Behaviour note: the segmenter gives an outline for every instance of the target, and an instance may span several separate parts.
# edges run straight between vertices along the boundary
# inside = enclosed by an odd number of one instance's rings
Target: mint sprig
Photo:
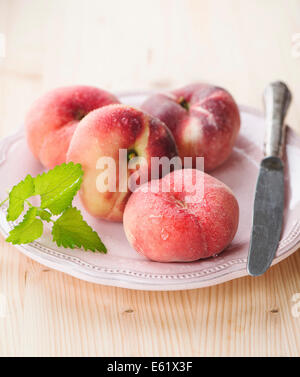
[[[43,233],[43,221],[53,224],[52,229],[53,240],[58,246],[62,246],[66,248],[73,248],[77,247],[96,252],[106,253],[107,251],[98,234],[86,223],[78,209],[72,206],[72,202],[82,183],[83,171],[80,164],[70,163],[57,166],[53,169],[34,178],[30,175],[13,187],[9,194],[9,198],[0,203],[0,207],[9,199],[9,204],[7,212],[7,221],[15,221],[24,213],[25,205],[29,208],[23,217],[22,221],[10,231],[9,236],[6,241],[15,244],[27,244],[41,237]],[[33,206],[29,200],[33,196],[40,196],[40,206]]]
[[[40,195],[41,201],[41,209],[49,209],[53,215],[58,215],[71,205],[74,197],[81,185],[82,181],[83,172],[80,164],[75,165],[72,163],[59,165],[46,173],[39,175],[34,179],[35,195]]]
[[[106,248],[100,239],[97,233],[91,229],[91,228],[83,219],[81,214],[79,210],[73,207],[70,207],[55,221],[52,230],[53,239],[59,246],[63,246],[66,248],[82,247],[86,250],[96,251],[97,250],[102,250],[106,252]]]
[[[24,244],[32,242],[37,239],[41,237],[43,233],[43,224],[41,220],[37,218],[37,208],[32,207],[28,210],[24,217],[23,221],[19,224],[12,230],[10,232],[9,236],[5,241],[10,242],[13,244]]]
[[[7,216],[7,221],[15,221],[21,215],[24,210],[25,201],[29,198],[34,195],[35,188],[34,185],[34,180],[29,174],[25,179],[15,186],[12,189],[9,194],[9,204]]]

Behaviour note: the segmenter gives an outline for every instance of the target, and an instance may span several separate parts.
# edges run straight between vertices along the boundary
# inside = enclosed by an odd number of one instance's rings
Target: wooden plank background
[[[289,124],[300,132],[300,0],[294,0],[139,0],[0,0],[0,32],[6,37],[6,57],[0,60],[0,137],[13,133],[21,124],[29,104],[43,92],[53,87],[71,84],[92,84],[112,91],[174,87],[198,80],[205,80],[228,88],[240,103],[260,108],[263,89],[270,80],[281,79],[288,83],[294,94],[294,102],[288,118]],[[0,237],[0,302],[6,301],[7,311],[5,318],[0,318],[0,355],[87,356],[251,356],[300,355],[300,318],[292,315],[293,295],[300,292],[300,256],[299,251],[258,279],[244,278],[211,288],[178,292],[142,292],[92,285],[47,268],[24,257]]]

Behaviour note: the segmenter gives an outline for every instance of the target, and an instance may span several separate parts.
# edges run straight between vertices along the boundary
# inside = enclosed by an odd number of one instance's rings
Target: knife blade
[[[266,125],[266,138],[264,150],[265,156],[261,163],[259,175],[256,188],[254,204],[252,232],[249,251],[247,267],[248,273],[252,276],[259,276],[265,273],[271,265],[277,251],[282,231],[284,206],[284,164],[282,160],[285,138],[285,118],[292,99],[291,93],[288,88],[284,83],[278,81],[271,84],[267,87],[264,94]]]

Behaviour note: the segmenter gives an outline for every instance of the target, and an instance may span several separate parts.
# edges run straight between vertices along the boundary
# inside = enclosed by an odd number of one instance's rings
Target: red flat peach
[[[220,253],[231,243],[237,231],[239,218],[239,208],[238,203],[233,193],[226,185],[209,175],[198,170],[187,169],[176,171],[158,181],[159,192],[151,192],[151,182],[147,183],[132,194],[126,206],[124,214],[124,229],[128,240],[134,249],[151,260],[159,262],[188,262],[210,257]],[[198,180],[198,186],[194,183]]]
[[[118,99],[111,94],[103,90],[94,87],[86,86],[72,86],[70,87],[58,88],[47,93],[36,101],[32,106],[26,118],[25,122],[28,145],[36,158],[47,168],[51,168],[66,161],[66,155],[71,139],[80,120],[90,112],[98,108],[111,104],[119,103]]]
[[[147,181],[151,171],[151,157],[167,157],[171,159],[178,154],[172,135],[167,127],[160,120],[132,107],[121,105],[110,105],[94,111],[89,114],[81,121],[74,134],[67,155],[67,161],[81,164],[84,171],[83,181],[80,192],[81,199],[88,212],[94,216],[113,221],[122,221],[125,205],[131,193],[126,182],[130,176],[141,169],[147,173],[146,179],[140,183]],[[128,160],[133,158],[144,158],[144,163],[138,170],[126,165]],[[120,150],[125,150],[126,172],[120,176]],[[103,192],[98,186],[106,186],[106,180],[112,183],[112,187],[104,187]],[[113,165],[111,171],[108,166],[112,161]]]
[[[238,108],[232,96],[224,89],[206,84],[194,84],[165,94],[157,94],[151,97],[142,105],[142,109],[152,115],[157,117],[167,125],[173,134],[178,148],[179,154],[181,158],[188,157],[193,157],[193,167],[196,167],[196,157],[204,157],[205,171],[210,171],[216,168],[225,162],[231,153],[240,128],[240,116]]]

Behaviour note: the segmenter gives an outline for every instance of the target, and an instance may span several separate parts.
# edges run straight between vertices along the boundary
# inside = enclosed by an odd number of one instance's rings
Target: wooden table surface
[[[54,87],[78,83],[95,85],[112,91],[174,87],[198,80],[205,80],[228,88],[240,103],[260,108],[262,92],[267,83],[276,79],[286,80],[294,94],[294,101],[288,119],[289,124],[300,131],[300,0],[109,0],[0,0],[0,32],[6,35],[6,57],[0,61],[0,137],[8,135],[19,127],[30,104],[43,92]],[[0,237],[0,299],[7,304],[6,316],[0,314],[0,355],[61,356],[235,356],[300,355],[300,317],[291,299],[300,291],[300,255],[299,251],[258,279],[246,277],[211,288],[177,292],[143,292],[93,285],[49,269],[23,256]]]

